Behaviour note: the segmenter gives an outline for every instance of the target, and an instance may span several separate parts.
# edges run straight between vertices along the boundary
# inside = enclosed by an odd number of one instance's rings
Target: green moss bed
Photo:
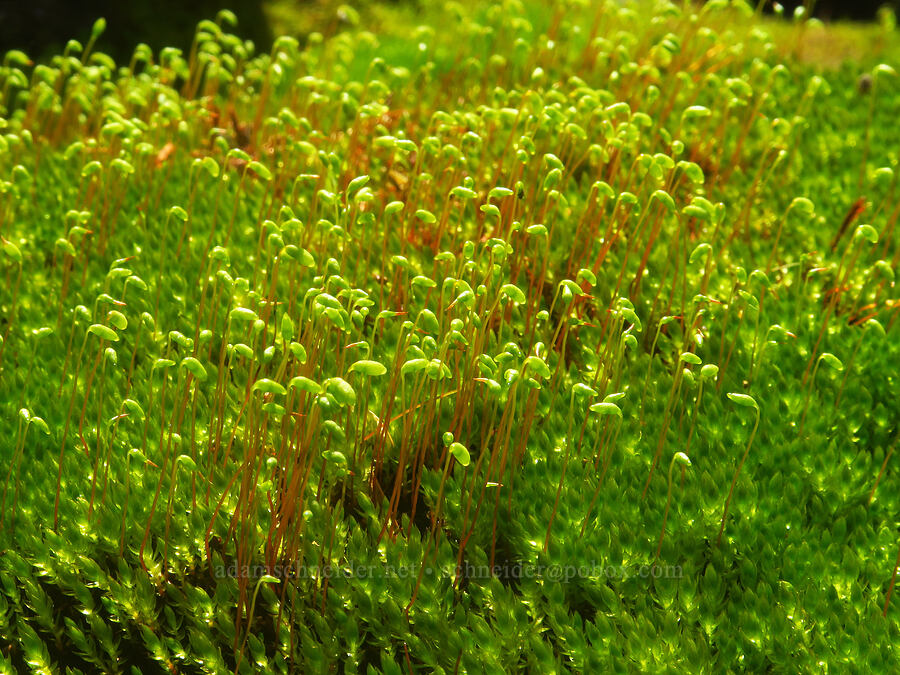
[[[859,31],[878,49],[826,66],[785,52],[826,28],[807,17],[764,19],[743,3],[503,2],[334,7],[318,33],[278,37],[269,53],[258,53],[226,11],[198,25],[191,50],[136,48],[130,61],[116,63],[102,51],[104,23],[42,64],[8,51],[0,71],[0,673],[551,673],[898,672],[899,601],[891,601],[898,559],[898,315],[900,92],[892,17]]]

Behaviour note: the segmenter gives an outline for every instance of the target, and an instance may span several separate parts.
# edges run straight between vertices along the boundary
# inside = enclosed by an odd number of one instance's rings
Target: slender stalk
[[[668,475],[668,487],[667,496],[660,535],[656,552],[655,559],[658,560],[660,555],[662,545],[666,530],[666,525],[671,502],[673,481],[673,471],[676,464],[680,464],[683,468],[691,465],[690,460],[685,453],[676,453],[671,460]]]
[[[724,530],[729,508],[737,481],[742,468],[745,462],[759,425],[760,415],[759,407],[754,402],[753,406],[756,412],[755,422],[745,450],[735,472],[724,507],[721,523],[716,542],[719,547]]]

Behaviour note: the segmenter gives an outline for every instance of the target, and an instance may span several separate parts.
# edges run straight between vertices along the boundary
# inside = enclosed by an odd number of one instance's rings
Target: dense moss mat
[[[893,25],[867,28],[873,49],[855,61],[815,65],[784,48],[823,28],[804,21],[774,25],[741,6],[506,1],[502,3],[342,7],[302,44],[287,36],[259,55],[236,32],[229,12],[199,24],[190,50],[140,48],[119,64],[97,49],[100,33],[35,67],[24,53],[8,52],[0,69],[0,480],[0,669],[4,672],[423,672],[896,672],[899,604],[891,601],[898,549],[897,426],[898,413],[897,163],[899,82],[892,63]]]

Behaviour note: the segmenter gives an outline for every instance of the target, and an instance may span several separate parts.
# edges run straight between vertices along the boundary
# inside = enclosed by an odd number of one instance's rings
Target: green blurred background
[[[196,25],[202,19],[212,19],[221,8],[231,9],[239,18],[238,35],[254,42],[258,51],[269,50],[274,34],[289,33],[301,38],[314,30],[329,35],[336,27],[342,2],[334,0],[143,0],[124,2],[120,0],[0,0],[0,53],[12,49],[21,49],[34,59],[39,61],[61,52],[70,38],[86,43],[94,21],[101,16],[107,20],[107,29],[96,47],[120,61],[128,61],[137,43],[146,43],[156,51],[165,46],[189,49]],[[804,4],[813,15],[825,20],[845,19],[863,21],[875,19],[885,0],[856,0],[852,2],[829,0],[802,3],[795,0],[782,1],[785,15],[790,16],[797,5]],[[406,13],[416,14],[435,4],[442,4],[441,0],[396,0],[376,3],[371,0],[358,0],[351,3],[365,19],[373,6],[398,6]],[[772,0],[764,0],[766,12],[772,11]]]
[[[198,22],[203,19],[214,19],[219,9],[230,9],[239,19],[237,34],[254,42],[258,52],[270,49],[274,35],[289,33],[301,38],[313,31],[329,33],[340,27],[339,9],[344,2],[332,0],[168,0],[135,0],[123,2],[119,0],[0,0],[0,53],[19,48],[35,60],[42,61],[55,54],[61,53],[70,39],[76,39],[83,44],[89,39],[92,26],[97,17],[105,17],[108,27],[96,45],[98,49],[114,57],[117,62],[127,62],[137,44],[146,43],[156,52],[163,47],[170,46],[188,50]],[[418,0],[401,0],[376,3],[380,5],[402,6],[404,10],[416,12],[419,8]],[[363,0],[351,3],[364,17],[374,2]]]

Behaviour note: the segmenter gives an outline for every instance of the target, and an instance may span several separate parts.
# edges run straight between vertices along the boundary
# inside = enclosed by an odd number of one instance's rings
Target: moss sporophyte
[[[243,38],[231,11],[199,23],[188,49],[136,47],[120,64],[104,52],[104,21],[44,58],[9,50],[0,64],[0,672],[414,673],[688,671],[895,672],[897,538],[898,296],[897,40],[889,9],[875,26],[826,25],[804,12],[781,19],[741,3],[478,1],[470,3],[268,5],[281,34],[265,52]],[[844,40],[857,60],[829,69],[809,56]]]

